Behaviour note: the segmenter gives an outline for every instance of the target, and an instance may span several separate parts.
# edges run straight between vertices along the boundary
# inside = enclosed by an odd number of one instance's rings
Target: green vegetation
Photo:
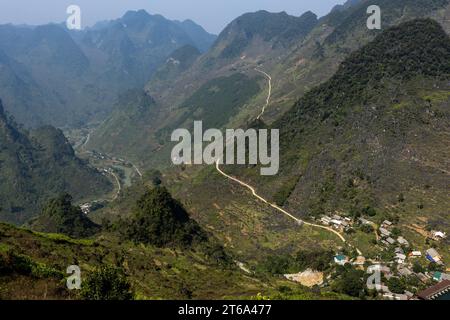
[[[331,285],[333,291],[343,294],[358,298],[364,298],[366,295],[366,291],[365,284],[366,276],[364,271],[355,269],[351,266],[347,265],[348,266],[339,266],[337,270],[336,280]]]
[[[292,256],[287,254],[285,255],[271,255],[262,264],[258,266],[257,271],[262,272],[266,272],[275,275],[291,274],[301,272],[309,268],[318,271],[325,271],[329,269],[334,255],[332,251],[313,249],[309,250],[299,251],[296,255]]]
[[[448,85],[450,74],[450,39],[437,22],[429,19],[411,20],[391,28],[380,34],[370,43],[350,55],[341,65],[333,77],[305,94],[290,111],[271,126],[280,129],[281,156],[280,177],[262,178],[255,175],[257,168],[246,174],[256,181],[254,185],[261,186],[261,191],[276,199],[278,204],[284,204],[288,195],[288,205],[303,213],[316,216],[339,209],[355,217],[364,216],[375,218],[384,215],[387,204],[402,205],[407,197],[406,193],[409,188],[418,188],[433,180],[433,192],[443,191],[444,181],[440,174],[437,180],[426,168],[439,172],[438,168],[443,166],[445,150],[439,142],[446,133],[445,119],[448,114],[448,100],[441,94]],[[428,163],[399,160],[398,153],[411,148],[420,152],[422,158],[429,158]],[[301,176],[295,187],[281,182]],[[389,107],[404,102],[405,107],[394,111]],[[431,107],[434,115],[427,120],[427,113]],[[427,101],[424,97],[435,97],[432,102]],[[309,154],[306,166],[303,156]],[[432,92],[440,92],[438,100]],[[280,185],[280,189],[267,187]],[[420,207],[424,208],[424,203],[418,203]]]
[[[63,194],[57,198],[50,200],[49,202],[44,208],[41,214],[36,219],[31,222],[31,228],[37,231],[51,233],[57,233],[67,235],[76,238],[82,238],[89,237],[100,231],[100,227],[94,223],[85,215],[83,213],[80,208],[72,205],[72,197],[68,194]]]
[[[282,185],[282,186],[273,197],[275,202],[278,206],[283,206],[295,188],[299,180],[299,177],[293,177],[286,182]]]
[[[17,274],[20,275],[29,276],[35,278],[53,278],[62,279],[64,275],[59,271],[48,266],[44,264],[33,261],[33,259],[28,256],[20,254],[12,250],[8,250],[5,252],[0,252],[0,274],[4,276]]]
[[[0,100],[0,181],[0,201],[1,205],[0,216],[0,221],[7,221],[20,224],[33,217],[40,211],[45,202],[63,192],[67,192],[76,195],[76,201],[90,197],[94,197],[105,193],[111,190],[112,186],[108,179],[76,157],[73,150],[61,130],[47,126],[28,133],[19,128],[6,116]]]
[[[182,108],[187,108],[185,115],[177,122],[181,125],[184,124],[190,127],[194,124],[188,121],[201,119],[205,128],[220,128],[227,123],[240,107],[242,107],[247,101],[258,93],[260,89],[256,80],[250,78],[246,75],[239,73],[226,77],[222,77],[209,81],[198,90],[188,99],[182,104]]]
[[[126,228],[123,232],[126,237],[138,243],[144,243],[162,247],[163,246],[189,246],[195,243],[206,241],[207,237],[204,232],[195,221],[191,219],[180,203],[173,199],[165,187],[156,187],[148,191],[139,199],[133,212],[132,217]]]
[[[133,300],[133,294],[131,291],[131,286],[126,277],[123,270],[109,266],[104,266],[91,272],[82,284],[81,295],[85,300]]]
[[[391,292],[399,294],[403,294],[404,292],[407,288],[406,284],[400,279],[395,277],[391,277],[387,282],[388,287]]]

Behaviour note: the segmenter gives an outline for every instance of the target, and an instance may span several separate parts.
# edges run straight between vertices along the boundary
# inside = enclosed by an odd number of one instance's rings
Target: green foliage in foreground
[[[7,252],[0,252],[0,275],[7,276],[5,275],[16,274],[30,276],[34,278],[46,278],[53,277],[58,279],[62,279],[63,275],[61,272],[50,267],[45,264],[36,262],[30,257],[16,252],[12,250],[8,250]]]
[[[110,266],[104,266],[97,269],[88,275],[87,279],[83,281],[82,285],[81,296],[87,300],[132,300],[134,296],[131,290],[131,286],[127,279],[127,278],[122,269],[115,268]]]

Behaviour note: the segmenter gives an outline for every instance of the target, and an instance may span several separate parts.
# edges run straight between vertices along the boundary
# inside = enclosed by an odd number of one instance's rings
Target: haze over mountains
[[[158,67],[176,49],[186,45],[191,45],[206,51],[216,38],[191,21],[170,21],[159,15],[151,15],[142,10],[127,12],[122,18],[98,24],[92,28],[77,32],[67,31],[63,25],[48,25],[35,27],[6,25],[0,26],[0,63],[3,70],[0,75],[2,84],[0,94],[7,108],[20,123],[30,126],[49,124],[61,127],[70,127],[84,125],[89,122],[102,120],[110,111],[119,93],[135,87],[141,87],[147,82]]]
[[[73,296],[61,287],[61,268],[74,259],[90,271],[109,264],[124,270],[138,298],[254,298],[261,292],[280,299],[321,299],[376,298],[365,286],[367,273],[349,265],[341,268],[332,263],[335,252],[344,254],[355,260],[363,255],[366,261],[393,261],[394,245],[385,247],[376,230],[388,220],[393,222],[392,237],[403,236],[411,241],[409,247],[402,245],[404,252],[434,248],[441,252],[443,262],[449,263],[448,240],[432,241],[428,233],[437,228],[450,234],[448,187],[450,131],[450,0],[378,0],[383,11],[382,30],[369,30],[366,25],[368,0],[350,0],[321,18],[309,11],[300,16],[260,11],[237,16],[218,36],[210,35],[192,21],[171,21],[143,10],[127,12],[121,19],[103,22],[78,33],[57,25],[33,27],[0,26],[0,115],[0,220],[33,228],[34,233],[0,223],[0,270],[7,270],[5,295],[23,295],[16,283],[39,285],[49,280],[49,297],[84,298],[83,294]],[[261,177],[258,165],[222,166],[223,171],[234,178],[230,180],[214,166],[172,166],[170,134],[177,128],[191,129],[195,120],[202,120],[205,128],[257,128],[280,129],[280,173],[273,177]],[[324,274],[324,286],[309,289],[284,279],[281,275],[306,271],[309,267]],[[340,215],[352,223],[351,229],[337,230],[317,224],[326,215]],[[108,198],[114,191],[114,197],[85,215],[76,204]],[[417,291],[430,283],[401,278],[406,288]],[[420,259],[420,267],[431,273],[441,268]],[[370,230],[359,223],[361,217],[372,221]],[[76,147],[72,147],[60,128],[64,129]],[[17,261],[26,261],[25,271]],[[282,210],[292,213],[288,220]],[[243,182],[254,188],[250,193]]]

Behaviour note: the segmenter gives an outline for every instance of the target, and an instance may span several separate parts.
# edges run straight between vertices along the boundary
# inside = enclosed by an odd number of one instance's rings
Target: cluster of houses
[[[383,265],[378,264],[367,267],[367,274],[373,274],[376,272],[378,272],[380,276],[377,281],[370,277],[368,279],[366,284],[368,289],[377,291],[379,295],[386,299],[393,300],[407,300],[421,298],[420,294],[416,295],[409,291],[405,291],[401,294],[391,292],[387,286],[381,282],[381,273],[388,280],[393,277],[402,276],[416,276],[420,281],[424,283],[428,283],[431,279],[438,282],[438,284],[446,282],[450,282],[450,274],[446,274],[439,272],[435,272],[431,274],[420,273],[416,273],[407,267],[399,266],[397,270],[397,275],[390,267]]]
[[[345,217],[343,217],[337,214],[336,214],[332,216],[322,216],[320,220],[321,221],[323,225],[330,226],[339,231],[343,232],[348,230],[352,227],[353,223],[351,218]]]
[[[391,300],[408,300],[414,297],[414,294],[406,290],[403,294],[399,294],[391,292],[389,288],[381,282],[381,274],[383,274],[386,279],[390,279],[394,276],[392,271],[390,267],[378,264],[372,265],[367,268],[367,274],[373,274],[378,273],[379,276],[378,281],[374,281],[370,276],[367,280],[367,288],[371,290],[376,290],[383,298]]]
[[[385,262],[386,266],[379,263],[372,265],[367,268],[367,273],[372,275],[375,271],[379,271],[387,279],[394,277],[404,277],[415,276],[423,283],[429,283],[430,279],[440,283],[444,281],[450,281],[450,275],[442,272],[414,272],[412,269],[412,264],[407,262],[424,256],[428,261],[433,262],[439,265],[443,265],[442,256],[433,248],[428,249],[423,255],[421,251],[409,249],[411,244],[403,236],[394,236],[392,230],[394,225],[391,221],[385,220],[378,229],[379,241],[385,248],[385,250],[394,250],[395,255],[393,261]],[[383,298],[393,300],[404,300],[417,299],[418,297],[410,292],[406,291],[402,294],[392,293],[387,286],[379,282],[375,284],[368,281],[367,284],[368,289],[376,289]],[[337,230],[344,231],[352,226],[352,221],[347,218],[343,218],[338,215],[333,215],[332,217],[324,216],[321,218],[321,222],[326,225],[331,226]],[[344,265],[349,263],[358,268],[364,268],[366,261],[365,257],[360,256],[352,260],[348,257],[342,254],[337,254],[334,258],[334,262],[338,265]],[[434,240],[439,241],[446,238],[446,234],[438,231],[432,231],[431,234]],[[376,227],[376,224],[364,218],[359,218],[359,223]],[[386,265],[396,266],[395,270]]]

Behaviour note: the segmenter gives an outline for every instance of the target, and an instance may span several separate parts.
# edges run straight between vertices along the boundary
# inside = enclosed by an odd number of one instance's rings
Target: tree
[[[415,263],[414,261],[413,267],[414,268],[412,268],[415,273],[421,273],[425,271],[421,264],[420,263],[416,261]]]
[[[72,197],[66,193],[62,193],[59,197],[50,200],[44,208],[42,212],[36,219],[31,222],[31,228],[37,231],[51,233],[59,233],[67,235],[74,238],[82,238],[89,237],[100,231],[101,227],[92,221],[83,213],[79,207],[72,204]]]
[[[191,219],[186,211],[178,201],[174,200],[166,188],[159,186],[149,190],[138,200],[133,212],[133,217],[126,225],[124,232],[127,238],[137,243],[144,243],[154,245],[159,247],[170,246],[191,246],[194,242],[199,243],[207,241],[207,235],[195,221]]]
[[[371,225],[365,224],[361,226],[361,231],[365,232],[366,233],[371,233],[375,230],[374,229]]]
[[[372,207],[370,206],[368,206],[364,208],[363,211],[364,214],[369,216],[372,217],[376,215],[377,214],[376,210]]]
[[[336,292],[346,294],[355,297],[363,298],[365,295],[365,290],[364,275],[362,271],[351,268],[347,269],[347,267],[342,274],[341,278],[337,279],[332,285],[332,289]]]
[[[405,283],[399,278],[393,277],[389,279],[387,283],[389,290],[394,293],[401,294],[406,290],[406,286]]]
[[[131,290],[131,286],[128,281],[125,275],[121,269],[109,266],[103,266],[88,275],[87,279],[83,281],[82,285],[81,294],[82,297],[87,300],[133,300],[133,294]]]

